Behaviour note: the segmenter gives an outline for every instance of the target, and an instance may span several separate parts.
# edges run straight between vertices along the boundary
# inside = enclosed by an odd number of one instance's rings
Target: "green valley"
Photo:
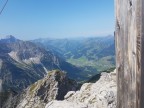
[[[83,38],[63,39],[37,39],[32,41],[37,44],[46,48],[46,49],[50,49],[59,56],[63,58],[68,62],[82,69],[83,71],[83,76],[87,76],[90,77],[101,72],[102,71],[115,67],[115,50],[114,37],[112,36],[107,36],[103,37],[99,37]]]

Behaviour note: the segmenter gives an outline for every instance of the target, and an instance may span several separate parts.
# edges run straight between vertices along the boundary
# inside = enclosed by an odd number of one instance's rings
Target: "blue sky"
[[[0,36],[9,35],[13,35],[17,37],[18,38],[28,40],[26,39],[45,38],[49,37],[54,38],[65,38],[65,37],[69,38],[76,37],[80,37],[85,36],[83,37],[94,36],[102,36],[106,35],[113,34],[114,28],[114,0],[9,0],[9,1],[5,9],[0,17]],[[0,7],[2,7],[2,5],[5,0],[0,0]]]

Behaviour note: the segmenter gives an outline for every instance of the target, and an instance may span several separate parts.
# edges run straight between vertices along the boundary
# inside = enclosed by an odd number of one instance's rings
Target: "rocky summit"
[[[38,81],[27,88],[24,92],[19,95],[14,97],[12,100],[7,102],[3,108],[44,108],[46,104],[53,100],[63,100],[64,98],[64,97],[68,91],[75,91],[77,87],[77,83],[75,81],[68,78],[67,77],[65,72],[62,72],[58,70],[54,70],[50,72],[49,72],[47,76],[41,80]]]
[[[110,73],[102,73],[100,79],[95,83],[87,83],[83,84],[80,90],[75,92],[76,91],[72,91],[68,92],[65,96],[65,99],[62,101],[54,100],[48,103],[45,108],[116,108],[116,90],[117,92],[116,83],[116,73],[114,72]]]

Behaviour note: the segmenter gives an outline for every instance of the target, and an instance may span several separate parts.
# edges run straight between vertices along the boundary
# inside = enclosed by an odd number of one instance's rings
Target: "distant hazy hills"
[[[16,91],[20,91],[27,87],[29,85],[44,77],[47,73],[49,71],[55,69],[63,70],[67,72],[68,72],[69,77],[75,79],[80,80],[85,79],[84,77],[80,76],[81,72],[82,71],[78,68],[74,66],[69,63],[65,62],[62,58],[60,58],[57,56],[52,52],[47,49],[47,50],[38,46],[33,43],[32,42],[19,40],[12,36],[10,36],[8,37],[0,40],[0,80],[2,80],[3,89],[11,89]]]
[[[41,46],[42,46],[48,50],[50,50],[54,52],[61,57],[65,58],[67,62],[82,68],[83,70],[83,75],[87,75],[90,77],[98,72],[102,71],[115,67],[115,50],[114,37],[112,36],[108,36],[104,37],[100,37],[84,38],[66,39],[38,39],[31,41],[33,42]]]

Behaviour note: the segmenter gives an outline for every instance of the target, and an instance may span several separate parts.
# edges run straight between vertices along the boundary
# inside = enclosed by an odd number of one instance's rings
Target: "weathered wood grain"
[[[144,10],[144,0],[115,0],[115,9],[116,21],[115,30],[116,50],[116,58],[117,78],[118,91],[117,100],[117,108],[144,108],[144,86],[143,88],[144,82],[144,57],[143,59],[144,53],[144,33],[143,35],[144,29],[144,13],[141,11]]]

